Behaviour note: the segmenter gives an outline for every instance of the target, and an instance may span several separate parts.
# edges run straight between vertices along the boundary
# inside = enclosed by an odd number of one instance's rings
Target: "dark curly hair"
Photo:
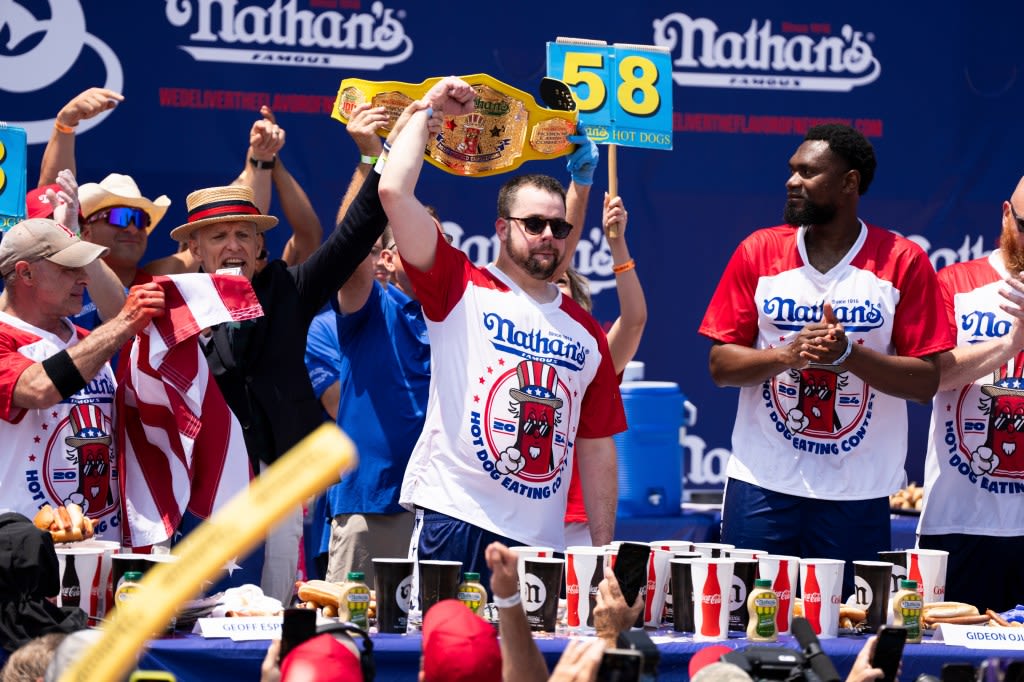
[[[873,147],[869,141],[858,131],[846,125],[831,123],[811,127],[805,135],[805,141],[818,140],[826,141],[831,151],[845,161],[851,169],[858,171],[860,175],[859,194],[864,195],[867,191],[873,179],[877,163]]]

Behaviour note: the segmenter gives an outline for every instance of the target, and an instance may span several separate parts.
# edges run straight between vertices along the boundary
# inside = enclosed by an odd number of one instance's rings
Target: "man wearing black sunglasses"
[[[925,468],[924,505],[919,525],[920,547],[949,551],[945,598],[1004,612],[1019,603],[1020,584],[1024,583],[1024,564],[1019,561],[992,561],[993,557],[1024,556],[1024,509],[1018,493],[1024,446],[1024,356],[1024,284],[1021,280],[1024,264],[1024,177],[1008,199],[1002,202],[1000,247],[988,256],[944,268],[937,276],[949,314],[947,325],[957,335],[958,347],[938,356],[941,378],[935,399]],[[985,566],[984,579],[979,579],[978,566]]]
[[[626,428],[624,413],[604,335],[596,321],[549,281],[568,254],[566,238],[574,228],[566,220],[565,189],[553,178],[541,175],[517,176],[506,183],[499,192],[495,229],[501,245],[496,262],[484,268],[474,266],[462,252],[448,245],[414,192],[428,133],[429,112],[417,112],[398,138],[384,163],[379,192],[407,273],[423,307],[430,339],[432,375],[425,426],[407,467],[399,503],[417,513],[412,543],[420,559],[462,560],[464,570],[479,572],[485,582],[490,573],[483,556],[484,547],[495,541],[508,545],[541,545],[563,550],[566,496],[573,460],[577,457],[594,544],[604,544],[613,538],[617,492],[616,455],[612,436]],[[434,110],[454,100],[472,109],[475,91],[466,83],[453,77],[438,84],[426,95]]]

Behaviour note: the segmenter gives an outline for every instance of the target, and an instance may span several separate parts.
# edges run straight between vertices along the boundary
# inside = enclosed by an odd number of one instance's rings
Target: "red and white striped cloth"
[[[240,425],[228,407],[207,364],[198,339],[199,331],[220,323],[248,320],[264,315],[249,281],[242,276],[187,274],[153,279],[165,290],[166,314],[153,320],[132,342],[128,365],[117,388],[119,483],[126,517],[121,524],[125,546],[142,547],[172,538],[186,510],[204,519],[248,485],[252,473]]]

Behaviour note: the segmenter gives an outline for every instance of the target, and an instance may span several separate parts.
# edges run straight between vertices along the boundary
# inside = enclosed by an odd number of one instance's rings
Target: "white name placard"
[[[279,639],[281,635],[282,617],[278,616],[270,617],[199,618],[192,631],[206,638],[229,638],[234,641]]]
[[[974,625],[940,624],[932,641],[942,641],[947,644],[961,646],[973,649],[1024,650],[1024,628],[1008,627],[994,627]]]

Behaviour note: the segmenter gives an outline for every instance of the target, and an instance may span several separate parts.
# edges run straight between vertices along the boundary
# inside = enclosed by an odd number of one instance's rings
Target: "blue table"
[[[259,669],[269,642],[263,641],[233,643],[229,640],[205,640],[197,636],[188,635],[179,638],[154,641],[140,663],[140,669],[166,670],[174,673],[179,682],[202,682],[221,679],[259,681]],[[967,662],[977,667],[985,659],[993,656],[1020,657],[1019,653],[993,650],[973,650],[927,641],[905,646],[902,680],[915,680],[922,672],[940,676],[942,665],[948,662]],[[419,666],[421,639],[420,635],[373,635],[374,653],[378,682],[414,680]],[[689,661],[693,654],[705,645],[670,631],[663,630],[651,633],[656,638],[667,635],[674,638],[658,645],[660,653],[659,680],[687,680]],[[844,636],[822,642],[822,646],[843,678],[847,675],[859,651],[867,638],[863,636]],[[567,642],[567,638],[550,636],[536,640],[550,667],[555,665]],[[734,648],[743,648],[750,644],[745,638],[736,637],[725,643]],[[796,649],[797,645],[791,637],[782,636],[778,645]]]

